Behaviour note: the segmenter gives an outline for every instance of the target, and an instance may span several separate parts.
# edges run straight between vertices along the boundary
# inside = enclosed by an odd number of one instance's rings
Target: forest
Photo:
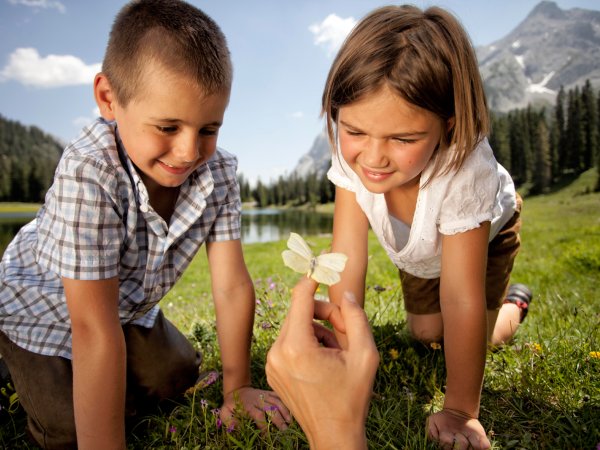
[[[600,168],[600,92],[596,92],[588,80],[583,86],[568,90],[560,89],[553,107],[538,108],[531,106],[506,113],[492,112],[491,117],[491,131],[489,139],[498,160],[511,174],[518,188],[526,194],[537,194],[549,192],[556,186],[593,167]],[[64,146],[58,140],[34,126],[25,126],[16,121],[8,120],[0,115],[0,202],[42,202],[49,186]],[[253,187],[241,173],[239,177],[242,201],[254,203],[257,207],[314,205],[331,202],[334,198],[334,188],[324,174],[314,173],[304,178],[293,175],[280,177],[267,183],[259,179]],[[595,188],[600,191],[600,173]]]

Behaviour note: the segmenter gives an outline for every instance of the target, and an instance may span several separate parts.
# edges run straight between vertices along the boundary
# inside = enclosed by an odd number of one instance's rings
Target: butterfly
[[[317,256],[315,256],[306,242],[300,235],[292,232],[287,242],[288,250],[282,251],[282,257],[285,265],[295,271],[300,273],[304,273],[316,281],[330,286],[340,281],[340,272],[343,271],[347,260],[347,256],[341,253],[327,253]]]

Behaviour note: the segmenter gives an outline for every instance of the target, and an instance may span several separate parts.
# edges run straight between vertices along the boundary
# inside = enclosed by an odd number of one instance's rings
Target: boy
[[[233,72],[225,39],[217,25],[204,13],[180,0],[143,0],[130,3],[121,10],[113,24],[102,70],[94,79],[94,95],[102,116],[65,149],[46,199],[36,219],[21,230],[6,250],[0,269],[0,351],[7,364],[27,415],[29,432],[43,448],[125,448],[125,416],[151,402],[180,395],[197,380],[201,358],[184,336],[164,317],[156,305],[176,281],[205,241],[207,250],[222,358],[224,402],[220,414],[228,421],[237,399],[260,426],[265,402],[279,408],[274,420],[280,428],[292,418],[274,393],[250,388],[249,350],[254,314],[254,289],[243,259],[240,238],[240,201],[235,158],[215,145],[229,97]]]

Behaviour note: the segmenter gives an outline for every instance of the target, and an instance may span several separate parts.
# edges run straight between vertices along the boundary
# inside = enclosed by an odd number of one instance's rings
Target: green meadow
[[[529,314],[512,343],[488,353],[481,407],[481,422],[489,434],[493,449],[596,449],[600,441],[600,193],[591,193],[596,173],[589,171],[552,194],[525,198],[523,213],[522,248],[513,273],[513,281],[529,284],[535,294]],[[445,376],[443,351],[418,344],[408,337],[397,273],[376,241],[371,235],[366,307],[381,357],[367,427],[368,440],[372,449],[437,449],[425,436],[425,419],[431,412],[440,409],[443,401]],[[219,379],[212,384],[197,389],[171,408],[144,418],[129,431],[128,442],[130,449],[286,449],[307,448],[305,437],[296,423],[282,433],[269,423],[266,433],[261,433],[243,416],[237,429],[229,430],[218,424],[214,411],[221,403],[221,383]],[[283,266],[280,254],[285,247],[285,241],[245,245],[245,258],[256,287],[257,298],[252,371],[254,386],[267,388],[264,372],[265,356],[278,331],[288,306],[290,291],[299,276]],[[220,367],[206,258],[202,249],[181,280],[161,303],[165,313],[204,353],[204,369],[218,371]],[[5,448],[32,448],[25,438],[23,415],[17,415],[0,427],[0,447]],[[331,236],[306,236],[317,252],[329,246]]]

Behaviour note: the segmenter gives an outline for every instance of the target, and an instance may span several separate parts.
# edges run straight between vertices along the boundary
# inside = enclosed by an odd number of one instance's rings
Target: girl
[[[357,25],[340,50],[329,73],[323,96],[323,110],[334,155],[328,177],[336,186],[333,251],[345,253],[349,257],[341,282],[329,289],[332,301],[340,304],[343,291],[350,291],[363,305],[368,252],[367,243],[369,224],[399,271],[410,332],[422,342],[444,341],[447,370],[446,392],[443,410],[428,417],[428,435],[444,447],[486,449],[491,445],[478,418],[487,342],[496,345],[510,340],[526,312],[532,293],[523,285],[508,286],[510,274],[519,245],[520,201],[508,172],[497,163],[485,137],[488,131],[488,110],[475,55],[466,32],[451,14],[435,6],[424,11],[412,6],[388,6],[373,11]]]

